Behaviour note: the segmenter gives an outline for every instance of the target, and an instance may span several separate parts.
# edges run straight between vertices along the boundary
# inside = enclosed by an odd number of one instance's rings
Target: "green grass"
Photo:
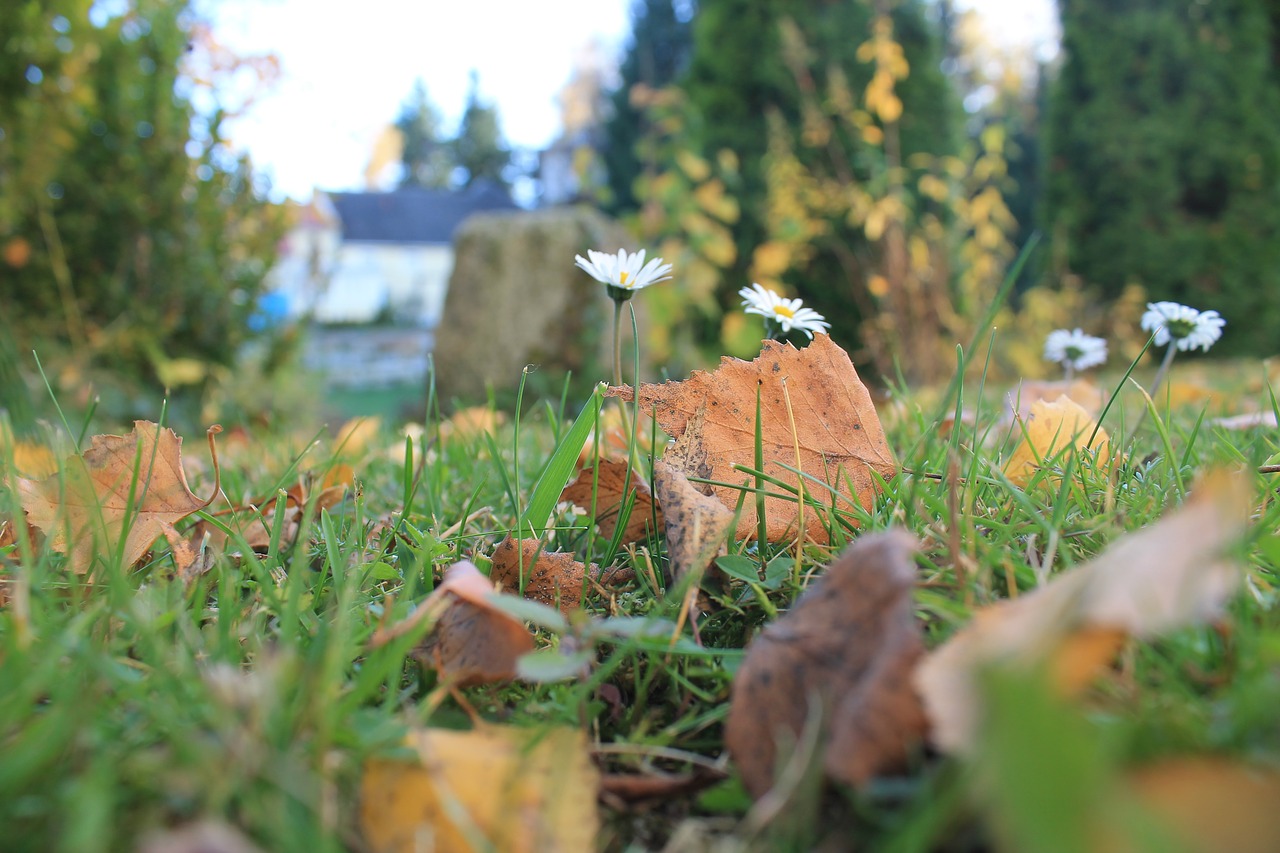
[[[519,523],[556,525],[554,547],[636,568],[636,581],[609,602],[590,599],[595,615],[675,620],[681,596],[662,587],[663,542],[628,551],[591,533],[582,518],[548,508],[547,493],[580,438],[553,399],[487,437],[441,439],[437,417],[404,462],[393,457],[403,441],[390,433],[354,460],[359,485],[340,506],[307,517],[299,537],[243,559],[224,556],[189,589],[174,579],[165,547],[138,569],[100,571],[91,582],[66,572],[62,556],[11,546],[0,552],[0,573],[11,598],[0,612],[0,821],[6,850],[129,850],[146,831],[204,817],[225,818],[269,851],[361,850],[356,814],[361,767],[370,756],[394,754],[409,726],[466,727],[467,715],[409,655],[422,630],[375,649],[368,641],[379,625],[402,620],[456,559],[479,562]],[[1031,682],[994,683],[990,696],[1003,733],[974,767],[927,756],[905,777],[877,781],[865,791],[803,796],[772,827],[756,827],[735,779],[641,813],[605,812],[603,849],[656,848],[687,818],[764,849],[803,849],[834,837],[879,850],[981,849],[997,837],[1010,849],[1060,850],[1064,803],[1086,808],[1122,766],[1160,756],[1210,752],[1280,762],[1280,622],[1275,581],[1280,561],[1280,517],[1273,475],[1254,474],[1259,512],[1239,552],[1251,570],[1248,588],[1233,601],[1229,629],[1193,628],[1127,650],[1125,680],[1066,707]],[[897,394],[888,439],[906,470],[859,521],[863,530],[904,526],[920,539],[918,611],[933,645],[967,622],[975,608],[1037,586],[1038,564],[1051,548],[1053,574],[1086,560],[1125,533],[1151,523],[1180,501],[1200,470],[1222,464],[1256,469],[1280,453],[1276,430],[1225,431],[1207,425],[1195,410],[1149,416],[1114,478],[1079,463],[1058,487],[1050,477],[1018,490],[999,473],[1010,443],[983,444],[1000,404],[988,388],[975,427],[961,425],[944,439],[936,428],[941,414],[958,406],[955,395],[925,409],[910,393]],[[575,628],[597,651],[588,679],[471,689],[466,700],[486,719],[528,726],[584,724],[599,744],[627,745],[600,758],[610,770],[635,769],[645,762],[674,771],[719,758],[732,673],[749,638],[791,603],[833,550],[813,545],[794,568],[781,548],[730,544],[731,553],[780,569],[758,584],[734,577],[711,589],[699,649],[687,635],[673,650],[654,638]],[[302,471],[325,471],[334,449],[323,443],[301,454],[304,438],[261,435],[223,461],[223,491],[231,497],[272,496]],[[1140,408],[1128,390],[1105,424],[1120,441]],[[1,511],[17,516],[14,494],[3,490]],[[187,455],[202,456],[201,443],[187,441]],[[1266,390],[1254,391],[1255,403],[1271,406]],[[983,397],[969,387],[965,405]]]

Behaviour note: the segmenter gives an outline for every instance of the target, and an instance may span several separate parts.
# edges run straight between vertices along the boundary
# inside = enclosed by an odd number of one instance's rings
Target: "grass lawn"
[[[665,581],[670,556],[661,535],[624,547],[563,506],[550,508],[555,537],[545,547],[632,571],[632,579],[608,590],[590,587],[584,613],[561,624],[535,611],[536,646],[578,663],[559,680],[509,682],[454,689],[412,653],[431,626],[427,621],[389,642],[374,642],[378,631],[404,622],[455,561],[469,559],[485,571],[497,543],[567,478],[553,466],[578,455],[569,413],[550,400],[522,418],[471,431],[433,413],[420,436],[408,440],[387,428],[343,446],[306,434],[225,436],[220,446],[222,498],[179,525],[184,531],[198,519],[223,533],[236,528],[221,511],[232,505],[279,506],[257,548],[233,534],[207,571],[184,583],[162,538],[136,567],[102,555],[88,575],[68,570],[68,558],[23,537],[0,550],[0,842],[5,850],[129,851],[161,830],[207,820],[270,851],[372,850],[361,816],[361,790],[371,758],[406,758],[405,734],[423,728],[470,729],[475,719],[539,731],[561,726],[584,732],[595,766],[614,776],[696,780],[643,802],[621,794],[604,797],[594,843],[599,849],[661,849],[675,835],[680,849],[1065,850],[1168,850],[1169,825],[1139,801],[1134,774],[1172,759],[1214,758],[1219,768],[1280,768],[1280,610],[1276,608],[1280,531],[1274,464],[1280,441],[1274,426],[1232,430],[1213,425],[1206,400],[1140,418],[1142,397],[1129,387],[1102,421],[1122,455],[1113,468],[1064,455],[1020,487],[1002,469],[1020,435],[1001,421],[1002,393],[974,387],[964,397],[897,393],[877,405],[902,473],[888,483],[874,507],[829,526],[831,543],[726,539],[727,555],[786,570],[745,580],[732,574],[704,585],[695,644],[679,585]],[[937,647],[993,602],[1026,595],[1181,506],[1202,472],[1219,466],[1245,470],[1252,504],[1248,533],[1228,550],[1246,569],[1225,614],[1145,640],[1124,640],[1112,664],[1069,698],[1045,686],[1042,669],[994,672],[982,682],[984,725],[974,753],[948,756],[917,747],[906,766],[858,788],[818,785],[823,750],[790,744],[792,782],[755,804],[723,755],[730,691],[745,645],[786,612],[850,539],[877,529],[903,528],[916,539],[914,609],[928,646]],[[1240,374],[1225,408],[1273,406],[1252,365]],[[603,617],[683,627],[678,638],[612,634],[598,627]],[[183,456],[195,466],[190,490],[207,497],[214,483],[206,447],[188,435]],[[323,479],[339,464],[351,465],[355,485],[321,510]],[[391,390],[360,404],[391,416],[403,398]],[[282,492],[301,482],[304,508],[288,516]],[[4,517],[21,518],[16,491],[4,489]],[[944,417],[965,409],[977,414],[942,429]]]

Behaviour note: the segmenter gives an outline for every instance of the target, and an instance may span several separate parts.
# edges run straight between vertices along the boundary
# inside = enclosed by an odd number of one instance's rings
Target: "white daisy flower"
[[[588,250],[588,260],[579,255],[575,256],[576,265],[607,286],[611,297],[618,301],[629,299],[634,292],[648,286],[671,278],[672,264],[663,264],[663,258],[657,257],[645,263],[645,249],[634,254],[620,248],[616,256],[608,253]]]
[[[743,287],[738,293],[743,299],[744,312],[764,316],[767,322],[777,323],[785,333],[795,329],[802,331],[812,339],[814,332],[825,333],[830,327],[821,314],[811,309],[802,307],[802,300],[784,298],[755,282],[750,288]]]
[[[1045,341],[1044,359],[1061,364],[1067,370],[1081,370],[1103,364],[1107,357],[1107,342],[1102,338],[1084,334],[1079,327],[1073,330],[1059,329],[1050,333]]]
[[[1160,347],[1171,343],[1180,351],[1187,351],[1197,348],[1207,351],[1221,336],[1225,321],[1215,310],[1202,311],[1174,302],[1163,301],[1149,304],[1141,320],[1141,329],[1155,333],[1154,344]]]

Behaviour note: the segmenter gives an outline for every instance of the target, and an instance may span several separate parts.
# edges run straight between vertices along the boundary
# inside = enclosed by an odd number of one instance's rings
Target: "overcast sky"
[[[284,74],[273,94],[259,101],[248,115],[228,128],[232,144],[249,151],[256,165],[271,177],[276,191],[303,200],[315,189],[358,189],[371,148],[380,130],[393,121],[417,78],[424,79],[429,96],[452,128],[463,108],[472,69],[478,73],[481,97],[496,104],[508,142],[520,147],[540,148],[555,138],[559,122],[556,94],[569,78],[577,56],[595,41],[611,56],[621,55],[629,29],[629,0],[310,0],[222,0],[214,6],[216,38],[241,53],[272,52],[279,56]],[[961,0],[960,5],[978,7],[1002,39],[1017,42],[1051,39],[1056,25],[1051,0]]]

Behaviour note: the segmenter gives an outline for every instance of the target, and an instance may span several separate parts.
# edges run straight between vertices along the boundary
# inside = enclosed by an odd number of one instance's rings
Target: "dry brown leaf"
[[[181,460],[181,437],[151,422],[137,421],[129,436],[103,435],[93,437],[91,445],[80,457],[70,457],[63,466],[62,474],[37,481],[19,478],[17,489],[29,522],[44,532],[53,549],[69,554],[69,566],[79,574],[88,571],[97,552],[114,552],[123,540],[122,565],[132,567],[158,537],[172,530],[173,524],[209,504],[219,491],[216,482],[210,499],[200,500],[188,488]],[[209,428],[211,449],[213,436],[221,427]],[[127,518],[131,522],[128,530],[123,529]]]
[[[1189,853],[1274,853],[1280,849],[1280,772],[1276,767],[1250,766],[1218,758],[1195,757],[1170,759],[1130,772],[1126,780],[1141,804],[1167,827]]]
[[[210,538],[208,528],[202,520],[185,537],[170,527],[163,533],[170,546],[177,577],[185,583],[189,583],[210,570],[215,559],[216,549],[208,547]]]
[[[654,462],[654,484],[659,503],[664,509],[666,544],[670,560],[672,578],[678,580],[691,573],[699,573],[706,569],[722,544],[733,522],[733,514],[715,497],[701,493],[690,483],[684,473],[663,461]]]
[[[877,493],[875,475],[888,479],[896,474],[897,466],[869,394],[846,353],[826,335],[819,335],[802,350],[774,341],[765,341],[761,354],[751,362],[725,357],[715,372],[694,371],[688,380],[639,386],[641,418],[652,409],[661,428],[676,439],[663,458],[692,477],[727,483],[754,485],[752,478],[734,468],[735,464],[755,468],[756,398],[760,389],[764,473],[799,490],[801,479],[784,466],[797,467],[796,441],[801,471],[829,485],[842,496],[838,508],[871,507]],[[781,498],[766,499],[767,538],[778,542],[798,533],[798,503]],[[754,539],[758,531],[754,499],[745,502],[736,534],[739,539]],[[811,507],[805,511],[807,535],[816,541],[827,540],[823,522]],[[726,507],[735,508],[742,492],[734,487],[720,486],[714,492]],[[803,490],[829,506],[831,494],[807,481]],[[611,387],[608,394],[631,400],[634,391],[628,387]]]
[[[977,678],[983,668],[1000,665],[1033,667],[1051,659],[1061,692],[1067,693],[1088,683],[1113,658],[1120,636],[1149,637],[1216,618],[1240,579],[1240,567],[1219,557],[1223,548],[1240,537],[1249,516],[1248,484],[1243,476],[1219,472],[1205,479],[1184,506],[1147,528],[1125,535],[1093,561],[1062,574],[1034,592],[979,610],[972,623],[927,656],[917,669],[914,681],[925,703],[931,727],[931,739],[942,751],[966,753],[975,746],[982,713]]]
[[[443,679],[456,686],[463,687],[510,680],[516,676],[516,663],[519,657],[534,650],[533,637],[523,623],[492,605],[491,598],[495,595],[491,581],[468,561],[461,561],[448,568],[444,581],[420,606],[421,614],[439,613],[433,630],[414,654],[418,659],[435,668]],[[374,638],[373,645],[381,645],[386,639]]]
[[[1067,448],[1087,449],[1096,454],[1097,459],[1106,460],[1110,450],[1109,437],[1106,431],[1098,426],[1086,410],[1073,400],[1064,396],[1060,396],[1052,402],[1038,401],[1031,406],[1031,414],[1023,425],[1022,440],[1006,462],[1003,471],[1010,481],[1019,486],[1026,486],[1041,465],[1057,459],[1059,464],[1064,464]]]
[[[562,728],[547,730],[486,726],[467,732],[436,729],[415,730],[407,737],[407,745],[418,754],[416,763],[374,758],[365,764],[360,797],[360,828],[372,853],[413,853],[427,849],[436,853],[468,853],[485,849],[509,853],[573,853],[594,851],[600,822],[596,804],[599,775],[589,757],[586,738],[580,731]]]
[[[518,551],[514,540],[509,535],[499,544],[492,557],[489,579],[505,591],[519,595],[521,567],[524,573],[524,597],[558,609],[566,616],[581,608],[584,586],[587,582],[584,563],[574,560],[572,554],[539,550],[539,539],[522,539]],[[629,570],[616,572],[603,576],[600,567],[592,564],[590,578],[592,582],[617,583],[632,579],[635,575]]]
[[[624,502],[624,491],[627,481],[628,464],[625,460],[601,458],[599,462],[598,477],[592,465],[582,469],[574,480],[566,486],[560,497],[560,501],[567,501],[590,512],[594,489],[596,510],[596,523],[605,538],[613,538]],[[646,541],[649,537],[656,512],[658,525],[662,526],[662,512],[655,504],[651,490],[640,474],[632,469],[628,494],[634,493],[635,497],[621,540],[623,544]]]
[[[734,680],[725,734],[726,744],[747,789],[758,799],[775,781],[779,737],[798,741],[813,701],[821,702],[827,741],[823,748],[825,773],[832,779],[859,786],[878,773],[901,766],[926,729],[923,710],[911,684],[911,671],[923,652],[921,633],[913,612],[912,591],[916,573],[911,556],[915,542],[904,532],[866,534],[848,548],[800,598],[788,614],[771,625],[748,647],[747,655]]]

